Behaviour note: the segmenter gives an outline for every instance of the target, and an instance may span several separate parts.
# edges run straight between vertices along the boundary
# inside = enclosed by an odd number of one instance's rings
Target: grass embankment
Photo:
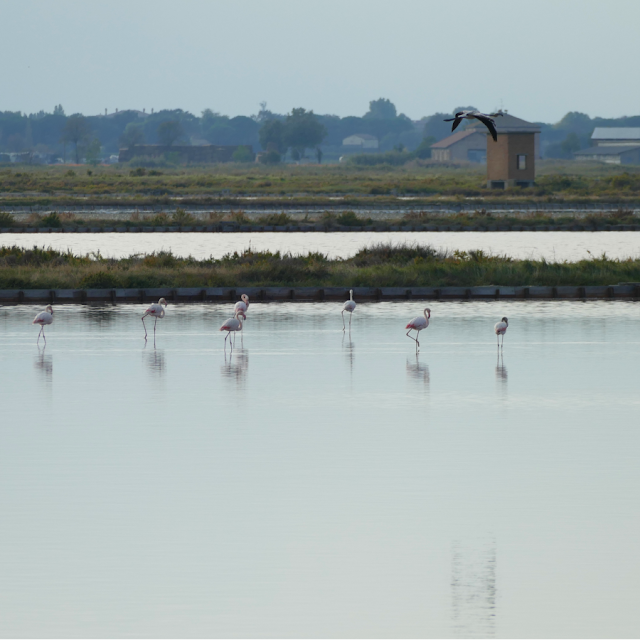
[[[604,229],[608,226],[640,224],[640,218],[634,215],[632,210],[623,208],[607,213],[593,213],[580,217],[569,215],[551,215],[540,212],[501,215],[488,212],[483,208],[471,213],[452,214],[444,216],[422,211],[412,211],[398,218],[374,219],[348,210],[337,215],[329,211],[316,215],[306,215],[303,220],[295,219],[285,213],[249,216],[242,210],[225,213],[210,213],[205,219],[193,215],[180,208],[172,214],[162,212],[151,215],[132,214],[128,220],[99,219],[86,220],[70,212],[53,212],[46,215],[32,213],[27,220],[17,221],[11,214],[0,211],[0,228],[21,228],[32,227],[45,229],[56,228],[74,229],[83,228],[147,228],[164,227],[168,230],[178,230],[199,225],[224,224],[247,227],[249,231],[255,228],[321,223],[326,231],[357,228],[361,230],[388,230],[392,227],[410,225],[414,231],[416,226],[446,226],[453,230],[473,229],[478,230],[490,230],[495,227],[521,227],[525,229],[544,226],[552,230],[577,225],[580,229],[593,230]]]
[[[329,198],[342,196],[348,205],[398,203],[397,196],[414,196],[421,202],[483,198],[497,202],[546,201],[550,198],[560,201],[576,201],[611,200],[623,202],[640,198],[640,168],[573,162],[539,161],[536,186],[524,189],[500,191],[486,189],[486,168],[481,165],[442,165],[427,161],[413,161],[402,166],[361,167],[349,163],[345,165],[286,165],[276,166],[225,164],[173,168],[160,170],[120,166],[78,167],[71,169],[67,166],[28,166],[0,169],[0,204],[17,206],[40,205],[55,207],[80,203],[86,205],[135,204],[170,204],[178,197],[183,204],[207,202],[240,206],[242,197],[258,198],[253,203],[294,202],[299,205],[336,204]]]
[[[515,260],[505,256],[491,256],[479,251],[446,253],[427,246],[377,245],[360,250],[353,258],[330,260],[318,253],[296,256],[277,253],[247,251],[226,256],[221,259],[198,260],[191,258],[178,258],[169,253],[160,253],[117,260],[94,255],[81,256],[44,249],[25,250],[17,247],[0,248],[0,289],[74,289],[107,288],[287,286],[367,286],[376,287],[399,286],[471,286],[494,285],[514,286],[529,285],[562,286],[608,285],[628,281],[640,281],[640,259],[612,260],[605,256],[573,263],[556,263],[532,260]]]

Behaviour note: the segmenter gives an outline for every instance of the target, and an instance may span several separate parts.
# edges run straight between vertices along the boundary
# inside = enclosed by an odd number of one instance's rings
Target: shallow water
[[[16,245],[26,248],[41,246],[83,254],[100,251],[104,257],[122,258],[137,253],[147,253],[170,250],[177,256],[192,256],[199,259],[220,258],[226,253],[248,249],[301,253],[320,251],[332,258],[352,257],[360,248],[383,242],[429,244],[439,249],[470,251],[479,249],[494,254],[506,254],[514,258],[527,258],[565,261],[573,261],[601,256],[604,251],[611,258],[639,257],[640,253],[640,234],[636,232],[348,232],[324,233],[320,232],[290,233],[255,232],[251,233],[131,233],[65,234],[0,234],[0,246]]]
[[[423,310],[420,303],[358,304],[350,333],[343,336],[339,304],[251,304],[244,334],[232,355],[217,327],[230,315],[231,305],[170,305],[158,326],[157,340],[144,343],[140,317],[143,306],[57,307],[45,350],[36,346],[37,327],[28,324],[39,308],[0,307],[0,513],[0,636],[227,637],[636,637],[640,631],[640,513],[639,427],[640,307],[637,303],[508,302],[432,303],[432,325],[422,333],[420,355],[405,334],[404,325]],[[498,356],[492,325],[505,314],[510,322],[502,357]]]

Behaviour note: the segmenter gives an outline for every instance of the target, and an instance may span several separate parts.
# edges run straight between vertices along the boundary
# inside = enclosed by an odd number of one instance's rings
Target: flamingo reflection
[[[160,375],[164,374],[166,364],[164,350],[155,348],[155,340],[153,347],[147,350],[147,344],[146,340],[143,349],[143,358],[146,365],[152,373]]]
[[[35,358],[34,363],[34,368],[41,372],[46,382],[52,382],[53,366],[52,356],[46,354],[46,345],[43,349],[38,348],[38,354]]]
[[[221,373],[223,377],[233,382],[238,386],[242,386],[246,381],[248,370],[248,361],[249,357],[248,350],[238,346],[228,357],[226,351],[224,353],[225,361],[221,368]]]
[[[429,386],[430,380],[429,365],[420,363],[418,352],[415,356],[415,362],[407,358],[406,364],[406,369],[408,377],[420,382],[424,383],[425,386]]]

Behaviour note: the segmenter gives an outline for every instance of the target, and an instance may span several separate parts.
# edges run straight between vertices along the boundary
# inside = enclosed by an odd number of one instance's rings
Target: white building
[[[342,144],[345,147],[365,149],[378,149],[379,145],[378,139],[374,136],[369,134],[354,134],[343,139]]]
[[[574,158],[578,160],[593,160],[611,164],[640,164],[640,127],[596,127],[591,137],[592,147],[574,153]]]

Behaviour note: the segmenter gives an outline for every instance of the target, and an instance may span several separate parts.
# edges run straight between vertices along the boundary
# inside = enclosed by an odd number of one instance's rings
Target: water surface
[[[529,258],[556,261],[574,261],[599,257],[604,253],[611,258],[639,257],[640,253],[640,234],[636,232],[330,232],[315,232],[193,233],[175,233],[26,234],[0,234],[0,246],[16,245],[26,248],[41,246],[62,250],[69,249],[78,255],[98,251],[105,257],[121,258],[137,253],[150,253],[160,251],[172,251],[175,255],[185,257],[190,255],[199,259],[220,258],[227,253],[247,249],[302,253],[313,251],[321,252],[332,258],[344,258],[352,256],[361,248],[383,242],[429,244],[439,249],[468,251],[479,249],[492,254],[506,254],[514,258]]]
[[[245,334],[231,354],[217,328],[230,315],[231,305],[170,305],[154,340],[143,341],[142,306],[57,306],[45,349],[36,347],[35,307],[0,307],[0,576],[0,636],[135,637],[636,637],[640,632],[640,483],[638,411],[640,305],[622,302],[431,302],[432,324],[422,335],[419,355],[403,326],[423,310],[420,302],[358,304],[350,336],[341,332],[340,304],[251,304]],[[491,326],[505,314],[511,324],[499,356]]]

